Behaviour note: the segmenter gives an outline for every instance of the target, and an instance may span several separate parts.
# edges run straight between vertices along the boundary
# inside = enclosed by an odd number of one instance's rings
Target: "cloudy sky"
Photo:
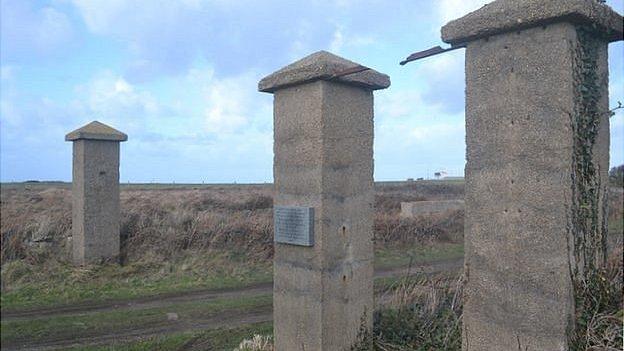
[[[314,51],[327,50],[392,76],[392,88],[375,93],[375,179],[382,180],[429,176],[439,169],[454,174],[463,174],[464,156],[464,54],[461,50],[402,67],[397,63],[410,53],[440,44],[439,28],[448,21],[480,7],[487,0],[368,0],[246,1],[210,0],[1,0],[1,52],[0,177],[2,181],[41,180],[71,180],[71,144],[63,141],[66,133],[96,119],[129,134],[129,141],[122,144],[121,180],[133,182],[263,182],[272,180],[272,95],[256,92],[258,79]],[[624,99],[623,43],[610,45],[611,106]],[[624,163],[624,113],[611,118],[611,164]],[[623,0],[608,1],[621,14],[624,9]]]

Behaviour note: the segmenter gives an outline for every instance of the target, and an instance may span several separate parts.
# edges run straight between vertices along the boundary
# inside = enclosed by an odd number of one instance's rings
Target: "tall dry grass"
[[[233,351],[274,351],[274,347],[271,335],[269,336],[255,335],[250,339],[246,339],[241,342],[238,347]]]
[[[225,188],[121,190],[121,219],[120,236],[122,264],[139,260],[146,255],[161,260],[169,260],[190,251],[231,250],[243,254],[250,260],[270,260],[273,254],[272,223],[272,199],[270,187],[225,187]],[[71,235],[71,190],[60,188],[26,190],[10,189],[1,191],[1,209],[2,263],[16,259],[38,262],[51,258],[66,259],[69,255],[69,239]],[[375,242],[379,246],[440,240],[447,241],[460,241],[463,228],[463,212],[451,212],[435,216],[406,220],[399,218],[400,202],[445,197],[449,194],[430,195],[434,192],[428,189],[423,196],[409,189],[402,193],[394,188],[384,189],[377,191],[375,221]]]

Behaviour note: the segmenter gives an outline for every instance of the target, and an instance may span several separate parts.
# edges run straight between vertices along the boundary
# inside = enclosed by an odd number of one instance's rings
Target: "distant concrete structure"
[[[405,202],[401,202],[401,208],[400,217],[405,218],[414,218],[412,217],[442,213],[448,211],[464,210],[464,200],[439,200],[437,201],[427,201]]]
[[[463,323],[463,349],[472,351],[491,350],[568,350],[575,323],[575,284],[603,262],[606,236],[606,192],[609,155],[609,127],[607,43],[622,39],[622,17],[603,4],[589,0],[497,0],[462,18],[451,22],[442,28],[442,40],[454,45],[466,45],[466,129],[467,155],[465,197],[466,205],[465,234],[465,289]]]
[[[65,140],[73,142],[72,219],[72,251],[74,264],[81,265],[116,258],[119,254],[120,207],[119,188],[119,143],[127,140],[127,135],[99,122],[95,121],[66,135]]]
[[[310,351],[348,350],[357,340],[361,327],[372,328],[373,302],[373,208],[374,202],[373,179],[373,90],[388,88],[390,84],[389,77],[327,52],[321,51],[304,58],[262,79],[259,84],[259,91],[274,93],[274,149],[275,209],[280,209],[282,216],[291,213],[291,217],[279,217],[281,231],[299,227],[303,234],[312,234],[314,239],[304,237],[301,246],[276,242],[274,264],[274,324],[275,346],[277,351],[305,350]],[[306,224],[310,214],[313,222]]]

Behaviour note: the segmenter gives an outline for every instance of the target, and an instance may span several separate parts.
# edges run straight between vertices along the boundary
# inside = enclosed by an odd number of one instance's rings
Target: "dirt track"
[[[235,312],[197,319],[171,322],[165,322],[157,327],[136,328],[122,332],[77,337],[65,335],[60,335],[43,340],[21,340],[8,343],[2,343],[2,350],[49,350],[83,345],[105,345],[114,342],[119,342],[143,339],[153,336],[186,331],[192,331],[221,328],[231,328],[253,323],[269,321],[273,318],[271,306],[263,306],[258,308],[242,312]],[[226,299],[249,297],[270,294],[272,290],[272,283],[265,283],[238,289],[209,290],[186,292],[148,297],[123,301],[117,301],[94,304],[83,304],[17,311],[3,311],[1,321],[30,320],[56,316],[64,316],[81,315],[99,312],[127,310],[136,310],[159,307],[165,307],[175,303],[228,298]],[[375,278],[392,277],[420,273],[437,273],[457,269],[461,267],[463,259],[442,261],[426,265],[417,265],[410,269],[406,268],[384,269],[376,271]],[[204,345],[204,349],[210,349],[208,345]]]
[[[85,303],[47,308],[33,309],[14,311],[3,311],[1,319],[3,321],[26,320],[62,316],[80,315],[97,312],[104,312],[122,310],[134,310],[166,306],[175,303],[195,301],[206,301],[215,299],[230,298],[238,298],[266,294],[270,294],[272,289],[272,283],[264,283],[237,289],[203,290],[190,291],[152,296],[128,300],[118,300],[93,304]]]
[[[72,347],[89,345],[91,346],[106,345],[128,341],[144,339],[155,336],[179,332],[192,331],[220,328],[233,328],[249,324],[270,321],[272,318],[272,309],[269,306],[248,311],[224,314],[217,317],[211,317],[200,320],[189,320],[163,323],[161,326],[145,328],[137,328],[121,332],[110,333],[98,335],[89,335],[68,338],[64,335],[34,342],[27,340],[22,340],[10,343],[2,344],[2,350],[27,350],[34,351],[64,349]]]

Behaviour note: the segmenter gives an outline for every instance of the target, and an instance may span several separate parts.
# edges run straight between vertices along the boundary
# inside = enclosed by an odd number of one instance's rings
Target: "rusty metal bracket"
[[[422,59],[440,54],[462,48],[465,48],[466,44],[457,44],[452,46],[449,48],[443,48],[439,46],[434,47],[426,50],[414,53],[410,55],[404,60],[400,62],[400,65],[404,65],[410,62]]]
[[[339,72],[334,74],[329,77],[330,80],[335,79],[340,77],[357,73],[362,72],[368,70],[370,70],[370,68],[361,65],[357,65],[357,66],[352,67]]]

